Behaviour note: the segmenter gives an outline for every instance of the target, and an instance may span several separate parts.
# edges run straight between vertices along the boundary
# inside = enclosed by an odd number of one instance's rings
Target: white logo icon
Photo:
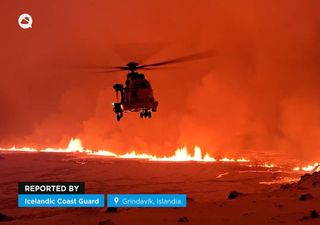
[[[119,202],[119,198],[117,197],[116,198],[115,196],[114,201],[116,204]]]
[[[32,18],[29,14],[25,13],[24,13],[22,14],[21,14],[18,20],[18,22],[19,26],[23,29],[27,29],[32,28],[32,22],[33,22]]]

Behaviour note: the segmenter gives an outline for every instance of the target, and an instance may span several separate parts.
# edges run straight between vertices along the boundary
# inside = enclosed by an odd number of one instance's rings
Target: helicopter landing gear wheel
[[[140,118],[151,118],[151,112],[147,111],[148,110],[143,110],[145,111],[140,112]]]
[[[118,113],[117,116],[117,121],[119,122],[123,116],[123,113]]]

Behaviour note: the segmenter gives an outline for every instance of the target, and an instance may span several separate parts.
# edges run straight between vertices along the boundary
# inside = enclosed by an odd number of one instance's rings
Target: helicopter
[[[107,72],[128,71],[126,80],[124,85],[117,83],[113,85],[113,87],[116,93],[117,102],[112,103],[113,107],[113,111],[115,112],[117,121],[120,121],[123,116],[125,112],[140,112],[140,118],[152,118],[152,112],[156,112],[159,104],[159,102],[155,99],[150,81],[146,79],[144,74],[137,71],[140,70],[149,70],[158,69],[160,66],[172,64],[179,63],[207,58],[212,56],[214,52],[211,50],[209,51],[203,52],[182,57],[170,60],[168,60],[156,63],[139,65],[141,64],[134,62],[130,62],[123,66],[105,67],[101,67],[105,70],[99,72],[105,73]],[[118,98],[120,92],[120,102]]]
[[[113,87],[116,92],[116,97],[120,91],[121,98],[119,102],[112,103],[113,107],[113,111],[116,113],[118,122],[123,117],[123,113],[128,111],[133,112],[140,112],[140,118],[151,118],[152,112],[157,112],[158,103],[155,99],[153,94],[153,90],[149,81],[145,78],[144,74],[136,72],[140,66],[135,62],[129,62],[125,67],[121,67],[122,70],[129,70],[126,81],[125,80],[125,85],[121,84],[114,84]]]

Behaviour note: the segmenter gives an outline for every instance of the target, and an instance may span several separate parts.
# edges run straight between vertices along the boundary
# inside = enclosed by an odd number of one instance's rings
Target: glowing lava
[[[85,153],[91,155],[105,156],[110,157],[130,159],[146,159],[152,161],[168,161],[177,162],[186,161],[209,162],[214,162],[218,161],[225,162],[250,162],[246,158],[234,159],[224,158],[217,160],[211,156],[207,153],[203,155],[199,146],[195,146],[193,155],[189,153],[186,147],[180,148],[176,150],[174,155],[170,156],[158,157],[154,155],[144,154],[146,153],[139,154],[134,151],[120,155],[106,150],[96,150],[85,149],[82,145],[81,140],[76,138],[74,139],[72,138],[69,143],[67,148],[57,148],[59,149],[52,148],[48,148],[39,150],[32,148],[25,147],[19,148],[13,147],[8,149],[0,148],[0,150],[11,151],[16,151],[39,152],[48,152],[81,153]]]
[[[298,166],[293,169],[293,170],[298,171],[313,172],[319,172],[320,170],[320,164],[318,163],[314,163],[313,165],[309,165],[301,167]]]
[[[172,156],[168,156],[160,157],[153,155],[143,153],[139,154],[134,151],[128,153],[122,154],[117,154],[107,150],[95,150],[85,149],[82,145],[81,140],[76,138],[72,138],[68,144],[67,148],[59,148],[57,149],[53,148],[49,148],[38,150],[34,148],[24,147],[19,148],[15,147],[9,148],[0,148],[0,150],[9,151],[37,152],[44,152],[79,153],[84,153],[90,155],[102,156],[118,158],[127,159],[143,159],[153,161],[159,161],[182,162],[186,161],[207,162],[229,162],[246,163],[251,161],[245,158],[241,158],[237,159],[224,157],[224,158],[217,159],[211,156],[207,153],[203,155],[199,146],[195,146],[193,154],[189,153],[186,147],[178,148]],[[311,172],[320,171],[320,163],[314,163],[316,164],[301,167],[297,166],[291,170],[297,171],[306,172]],[[259,166],[267,168],[272,168],[276,166],[273,164],[265,163]]]

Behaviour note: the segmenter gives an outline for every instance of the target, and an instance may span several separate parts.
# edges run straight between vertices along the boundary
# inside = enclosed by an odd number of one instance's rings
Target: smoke
[[[178,147],[185,145],[191,147],[198,145],[210,153],[234,156],[256,151],[283,153],[290,157],[310,159],[319,159],[320,135],[320,76],[320,5],[318,1],[283,0],[279,1],[175,1],[130,1],[126,0],[113,2],[99,1],[82,1],[73,2],[57,1],[45,4],[40,1],[16,2],[7,0],[1,3],[1,17],[4,25],[1,39],[0,116],[0,142],[1,146],[24,145],[41,147],[66,145],[71,137],[81,137],[85,146],[96,149],[104,148],[123,153],[134,149],[159,155],[169,154]],[[119,124],[116,120],[110,103],[116,100],[112,85],[116,82],[123,82],[125,74],[95,74],[79,69],[74,65],[123,65],[130,59],[150,63],[186,55],[214,48],[217,54],[214,58],[177,65],[170,69],[145,72],[151,81],[155,96],[160,103],[158,112],[150,119],[141,120],[136,113],[127,113]],[[26,11],[34,17],[34,25],[31,30],[23,31],[15,24],[19,14]]]

